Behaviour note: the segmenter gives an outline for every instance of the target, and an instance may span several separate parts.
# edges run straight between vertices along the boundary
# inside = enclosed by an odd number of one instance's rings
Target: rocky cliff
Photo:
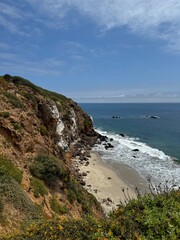
[[[91,119],[76,103],[62,95],[40,88],[29,81],[19,77],[13,77],[7,74],[0,78],[0,232],[12,231],[13,229],[18,227],[24,222],[41,218],[51,218],[54,216],[65,215],[77,218],[87,213],[98,216],[102,216],[102,210],[95,198],[84,190],[73,166],[73,157],[83,152],[87,153],[96,141],[98,137],[97,133],[94,131]]]

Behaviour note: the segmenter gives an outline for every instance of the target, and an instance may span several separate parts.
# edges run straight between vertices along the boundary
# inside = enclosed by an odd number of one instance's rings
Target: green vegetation
[[[22,128],[20,124],[15,122],[15,123],[12,124],[15,130],[21,130]]]
[[[40,217],[40,208],[31,202],[24,190],[22,188],[20,184],[22,180],[22,172],[11,162],[6,157],[2,156],[0,156],[0,198],[3,202],[7,202],[11,203],[14,207],[15,208],[22,212],[26,214],[26,218],[29,219],[34,218],[38,218],[39,215]]]
[[[4,96],[6,97],[13,107],[18,108],[22,108],[20,109],[24,108],[24,105],[23,104],[17,96],[16,98],[16,95],[12,93],[8,92],[3,92]]]
[[[47,195],[48,193],[47,189],[44,184],[44,182],[39,179],[38,179],[34,177],[32,177],[30,181],[31,188],[33,189],[34,196],[37,198],[41,196]]]
[[[75,179],[71,177],[68,182],[67,185],[67,196],[68,200],[71,204],[75,202],[73,201],[77,201],[80,205],[81,204],[82,209],[84,214],[92,214],[92,207],[95,207],[100,210],[100,206],[97,202],[94,196],[90,194],[89,193],[84,191],[84,189]]]
[[[40,131],[43,136],[48,136],[48,131],[46,127],[47,126],[41,125],[40,126]]]
[[[5,118],[9,118],[10,117],[10,113],[8,112],[0,112],[0,117]]]
[[[18,183],[20,184],[22,180],[22,171],[21,171],[6,157],[2,155],[0,155],[0,170],[5,173],[13,179]]]
[[[40,87],[37,86],[28,80],[20,77],[18,76],[11,76],[6,74],[4,77],[8,82],[9,79],[9,81],[14,83],[14,84],[27,86],[29,87],[36,92],[44,96],[45,97],[49,98],[55,101],[62,101],[60,100],[64,101],[69,100],[63,95],[59,94],[55,92],[49,91]],[[30,98],[32,97],[28,96],[26,97],[30,97]]]
[[[47,239],[55,240],[59,239],[64,240],[68,239],[73,240],[94,240],[92,239],[101,240],[152,240],[175,240],[180,239],[180,190],[176,191],[172,190],[172,191],[154,195],[149,194],[139,198],[136,200],[132,200],[125,206],[120,206],[118,209],[111,213],[109,217],[104,219],[96,219],[87,216],[82,219],[76,220],[65,218],[61,218],[48,221],[43,221],[29,226],[22,233],[2,239],[17,240],[15,239],[21,240],[40,239],[49,240]]]
[[[66,168],[64,162],[52,156],[42,155],[38,155],[33,161],[32,165],[30,166],[30,170],[33,176],[44,181],[45,183],[51,187],[55,186],[58,180],[63,180],[64,182],[68,180],[68,176]]]
[[[20,94],[26,98],[27,100],[31,101],[33,105],[36,105],[37,104],[37,100],[34,94],[28,92],[22,91],[20,91]]]
[[[50,200],[50,206],[51,208],[56,214],[61,215],[68,213],[68,210],[66,206],[59,203],[57,199],[54,197]]]
[[[90,121],[87,119],[85,119],[84,122],[84,126],[87,128],[91,127],[91,121]]]

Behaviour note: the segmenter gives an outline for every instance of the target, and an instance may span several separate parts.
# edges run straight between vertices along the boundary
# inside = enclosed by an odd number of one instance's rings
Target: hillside
[[[44,218],[51,219],[53,216],[64,215],[75,218],[80,217],[87,213],[99,217],[103,216],[102,210],[99,204],[93,196],[86,192],[82,186],[84,184],[79,177],[78,172],[73,166],[72,158],[78,154],[82,154],[87,155],[98,137],[97,133],[94,131],[91,120],[76,103],[62,95],[43,89],[22,78],[6,75],[0,78],[0,191],[0,233],[10,232],[19,227],[23,223],[34,220]]]

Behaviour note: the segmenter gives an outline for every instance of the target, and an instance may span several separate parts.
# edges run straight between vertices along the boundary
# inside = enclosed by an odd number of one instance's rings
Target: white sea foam
[[[132,138],[127,136],[123,137],[117,134],[111,133],[97,129],[96,131],[100,133],[101,135],[105,135],[109,138],[113,138],[113,143],[114,148],[106,150],[103,145],[98,145],[94,148],[102,154],[102,158],[106,161],[114,161],[123,163],[128,165],[135,169],[145,178],[151,178],[154,183],[163,183],[168,180],[170,184],[176,184],[180,185],[180,165],[175,162],[171,157],[167,155],[162,151],[151,147],[146,144],[141,142],[136,138]],[[132,151],[137,148],[140,151]]]

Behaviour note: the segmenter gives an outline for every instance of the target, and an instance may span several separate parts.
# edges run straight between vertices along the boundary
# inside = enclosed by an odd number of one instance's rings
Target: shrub
[[[54,157],[45,155],[38,155],[34,160],[30,168],[30,170],[33,176],[40,179],[45,181],[45,183],[51,186],[54,186],[57,182],[57,180],[66,180],[66,177],[68,180],[68,174],[66,170],[65,165],[62,161]]]
[[[21,183],[22,179],[22,171],[17,168],[11,161],[4,156],[2,155],[0,155],[0,169],[4,171],[4,173],[5,171],[7,175],[11,177],[16,181],[19,183]]]
[[[33,190],[34,194],[35,197],[37,198],[41,196],[47,195],[48,193],[48,192],[44,184],[44,182],[39,179],[32,177],[30,181],[30,184]]]
[[[59,203],[57,199],[54,197],[50,200],[50,206],[53,211],[59,215],[65,214],[68,213],[68,210],[66,206]]]
[[[10,113],[8,112],[0,112],[0,117],[5,118],[9,118],[10,117]]]
[[[5,92],[3,93],[11,104],[16,108],[22,108],[20,109],[24,108],[24,106],[22,102],[20,101],[18,97],[15,97],[17,96],[9,92]]]
[[[91,126],[91,122],[87,119],[85,119],[84,121],[84,125],[87,129],[88,128]]]
[[[21,130],[22,129],[21,125],[17,123],[13,123],[13,126],[15,130]]]

